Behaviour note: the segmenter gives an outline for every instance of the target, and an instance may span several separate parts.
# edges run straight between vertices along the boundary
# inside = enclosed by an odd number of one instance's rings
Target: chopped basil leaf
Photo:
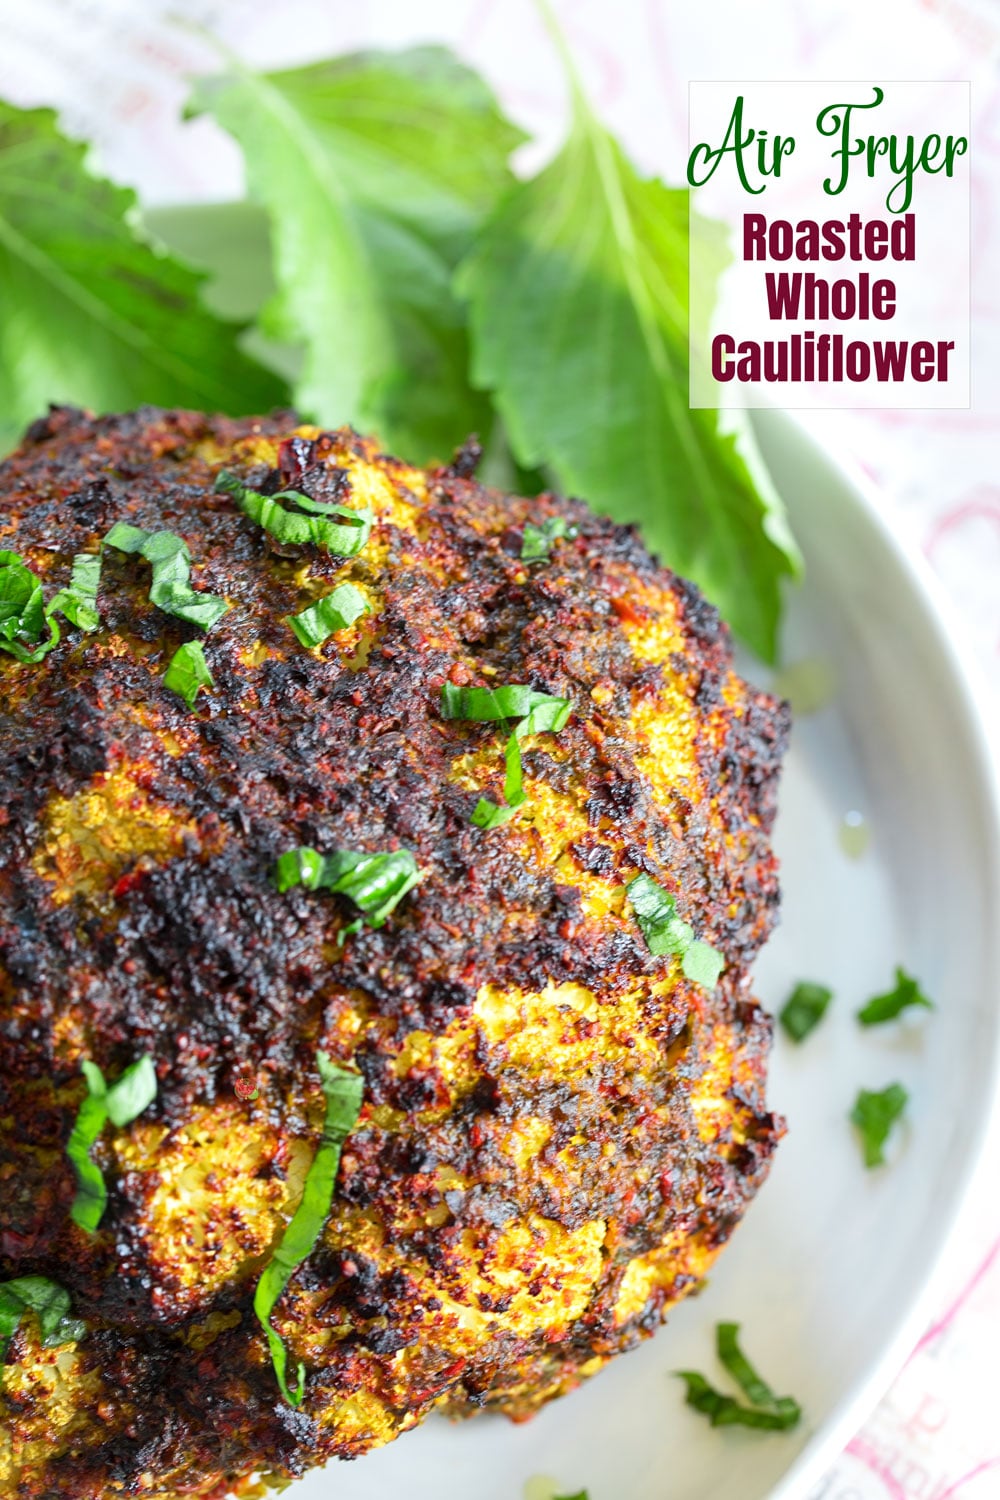
[[[557,731],[563,728],[571,711],[571,701],[537,691],[525,685],[502,685],[495,688],[460,687],[446,681],[442,687],[441,712],[442,718],[489,722],[536,715],[536,727],[523,732],[538,732],[541,728]]]
[[[70,1317],[71,1301],[69,1293],[57,1283],[42,1275],[29,1275],[0,1283],[0,1366],[4,1362],[9,1342],[27,1311],[34,1311],[38,1320],[42,1347],[49,1348],[81,1340],[87,1333],[86,1323]]]
[[[325,857],[309,847],[301,846],[280,856],[276,864],[275,877],[278,890],[282,893],[299,884],[310,890],[324,889],[347,896],[364,913],[364,920],[372,927],[381,927],[399,902],[418,882],[422,874],[411,851],[404,849],[375,854],[343,849]],[[356,931],[361,924],[359,920],[346,931]]]
[[[555,1496],[552,1500],[589,1500],[589,1491],[582,1490],[570,1496]]]
[[[441,717],[471,720],[477,722],[495,722],[515,717],[519,719],[505,745],[505,772],[504,795],[507,806],[499,806],[484,797],[478,800],[471,819],[474,826],[488,829],[501,826],[528,800],[523,790],[523,776],[519,741],[524,735],[543,732],[559,732],[565,725],[572,709],[571,700],[539,692],[524,685],[503,685],[494,689],[459,687],[446,681],[442,688]]]
[[[214,687],[214,680],[205,659],[203,647],[199,641],[184,643],[172,656],[163,678],[164,686],[182,697],[189,709],[193,709],[198,690]]]
[[[302,545],[312,543],[330,552],[347,557],[356,556],[368,542],[375,515],[370,509],[355,509],[335,504],[312,501],[309,497],[294,491],[282,491],[273,496],[265,496],[249,488],[227,470],[221,470],[215,479],[214,490],[231,494],[243,513],[281,543]],[[297,506],[299,513],[285,509],[278,501],[286,501]],[[338,521],[327,519],[328,515],[337,515]]]
[[[890,991],[872,998],[858,1013],[857,1018],[862,1025],[868,1026],[885,1023],[896,1018],[908,1007],[915,1006],[933,1009],[933,1002],[922,992],[918,981],[905,973],[898,965],[895,970],[896,986]]]
[[[320,646],[333,634],[348,627],[363,614],[369,611],[369,605],[361,591],[350,583],[343,583],[332,590],[332,592],[297,614],[287,617],[287,621],[302,645],[310,649]]]
[[[725,958],[721,953],[703,940],[695,939],[681,956],[682,971],[687,979],[710,991],[715,989],[722,971],[725,966]]]
[[[553,542],[559,538],[576,536],[577,528],[571,525],[562,517],[557,516],[546,519],[540,527],[530,523],[526,523],[523,530],[520,557],[522,561],[536,561],[546,559],[550,556]]]
[[[56,593],[47,608],[48,615],[59,612],[73,625],[86,632],[96,630],[101,622],[97,604],[97,596],[101,573],[101,554],[80,553],[75,555],[72,565],[70,586]]]
[[[677,1371],[678,1376],[686,1383],[686,1403],[709,1418],[711,1426],[739,1426],[768,1430],[786,1430],[794,1426],[799,1419],[797,1408],[794,1417],[790,1414],[767,1409],[760,1409],[743,1405],[732,1397],[718,1392],[699,1373],[688,1371]]]
[[[797,1423],[801,1415],[801,1407],[792,1397],[777,1397],[743,1354],[738,1342],[739,1325],[735,1323],[718,1323],[716,1331],[718,1360],[741,1388],[752,1406],[773,1411],[784,1420],[784,1425],[791,1427]]]
[[[128,1067],[114,1084],[108,1087],[99,1067],[90,1060],[83,1060],[81,1065],[89,1090],[81,1103],[66,1150],[76,1174],[77,1190],[71,1209],[71,1219],[92,1234],[99,1225],[107,1204],[107,1192],[102,1173],[89,1154],[108,1119],[120,1128],[134,1120],[155,1099],[157,1084],[152,1058],[147,1055]]]
[[[802,981],[797,985],[780,1013],[779,1019],[784,1030],[793,1041],[802,1042],[822,1019],[833,996],[832,990],[815,982]]]
[[[316,1058],[326,1102],[326,1115],[320,1142],[306,1176],[302,1199],[258,1282],[254,1299],[254,1311],[266,1335],[276,1376],[283,1395],[293,1407],[301,1405],[305,1388],[305,1369],[301,1361],[297,1364],[296,1390],[290,1390],[286,1381],[287,1352],[281,1338],[271,1325],[269,1318],[296,1268],[312,1251],[330,1212],[343,1143],[357,1122],[361,1108],[364,1084],[362,1076],[335,1065],[325,1052],[317,1051]]]
[[[682,971],[689,980],[710,990],[714,989],[725,964],[725,957],[709,944],[695,937],[692,926],[678,916],[674,897],[647,875],[640,874],[627,884],[626,893],[650,952],[655,956],[677,955],[680,959]]]
[[[7,652],[23,664],[34,664],[41,660],[60,640],[60,631],[54,620],[46,616],[41,583],[16,552],[0,550],[0,649]],[[42,641],[42,635],[47,625],[49,632],[48,640]]]
[[[127,554],[139,555],[152,565],[152,578],[149,590],[150,601],[161,610],[207,631],[231,606],[222,598],[193,590],[190,585],[190,553],[182,538],[168,531],[149,532],[125,523],[116,523],[106,535],[102,545],[112,547]]]
[[[902,1085],[895,1083],[878,1092],[860,1090],[850,1116],[852,1123],[857,1127],[862,1139],[866,1167],[871,1168],[884,1164],[883,1148],[893,1125],[902,1114],[908,1101],[908,1093]]]

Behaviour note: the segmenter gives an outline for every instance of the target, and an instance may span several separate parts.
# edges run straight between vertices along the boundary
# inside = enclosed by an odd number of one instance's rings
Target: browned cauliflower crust
[[[352,432],[297,426],[293,415],[237,421],[152,409],[98,419],[56,408],[0,470],[0,547],[20,553],[51,594],[116,521],[179,533],[192,551],[192,584],[232,605],[207,635],[149,604],[149,564],[106,550],[96,633],[71,628],[37,666],[0,654],[0,1280],[37,1273],[64,1285],[88,1331],[79,1343],[43,1349],[33,1313],[10,1340],[0,1396],[0,1492],[23,1499],[245,1494],[253,1471],[292,1477],[334,1455],[362,1455],[442,1408],[454,1414],[492,1405],[520,1419],[653,1331],[671,1305],[698,1284],[760,1185],[782,1127],[763,1102],[770,1023],[749,991],[748,967],[774,922],[779,894],[769,839],[787,710],[734,675],[728,633],[695,588],[656,564],[635,534],[567,499],[510,497],[475,483],[469,450],[439,470],[411,469]],[[365,1077],[363,1113],[344,1150],[330,1216],[276,1308],[273,1322],[308,1378],[300,1408],[283,1401],[252,1302],[257,1278],[297,1204],[323,1122],[317,1048]],[[441,719],[442,683],[522,683],[573,700],[567,727],[523,740],[527,808],[490,832],[469,823],[478,795],[502,800],[502,727]],[[413,851],[425,876],[382,927],[337,940],[356,912],[343,896],[273,886],[275,858],[293,846]],[[93,1151],[109,1189],[108,1211],[93,1237],[69,1219],[76,1182],[64,1150],[84,1091],[80,1060],[94,1059],[110,1081],[145,1052],[155,1059],[159,1095],[131,1126],[106,1127]],[[376,512],[370,543],[352,560],[276,543],[212,485],[222,466],[267,494],[283,489]],[[727,959],[714,993],[685,980],[676,959],[651,957],[625,896],[626,882],[642,871],[675,894],[680,914]],[[311,652],[300,645],[284,619],[346,580],[364,592],[371,611]],[[216,684],[189,708],[162,680],[173,652],[200,638]],[[555,516],[576,528],[537,563],[520,560],[523,526]],[[246,1103],[233,1086],[249,1072],[260,1096]]]

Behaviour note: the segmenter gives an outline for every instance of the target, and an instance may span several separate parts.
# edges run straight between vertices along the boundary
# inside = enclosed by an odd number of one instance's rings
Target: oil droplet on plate
[[[525,1500],[554,1500],[559,1492],[556,1481],[546,1476],[533,1476],[525,1482],[523,1494]]]
[[[771,685],[772,692],[790,703],[794,715],[803,717],[818,713],[833,697],[836,690],[836,680],[832,666],[822,658],[804,658],[785,667],[775,675]]]
[[[839,841],[842,849],[851,859],[859,859],[866,853],[871,841],[871,831],[863,815],[859,811],[851,810],[842,819],[839,831]]]

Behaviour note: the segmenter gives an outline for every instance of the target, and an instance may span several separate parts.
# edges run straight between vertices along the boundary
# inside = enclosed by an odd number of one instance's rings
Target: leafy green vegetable
[[[49,615],[59,611],[75,626],[86,632],[96,630],[100,623],[97,599],[101,573],[101,554],[80,553],[75,556],[72,564],[70,585],[56,594],[50,602],[47,609]]]
[[[330,1211],[343,1143],[354,1127],[360,1114],[364,1084],[362,1076],[335,1065],[324,1051],[317,1051],[316,1060],[326,1101],[326,1115],[320,1142],[306,1177],[302,1199],[258,1282],[254,1299],[254,1311],[266,1334],[276,1376],[284,1398],[295,1407],[301,1404],[305,1389],[305,1370],[301,1360],[297,1367],[297,1389],[290,1390],[286,1381],[287,1353],[280,1337],[270,1324],[271,1314],[295,1270],[312,1251]]]
[[[296,491],[282,491],[273,496],[265,496],[249,488],[227,471],[221,470],[215,479],[214,490],[231,494],[242,512],[281,543],[297,545],[314,544],[330,552],[346,557],[356,556],[368,542],[374,517],[370,509],[354,509],[336,504],[315,502]],[[303,514],[285,510],[278,501],[294,503]],[[338,521],[327,519],[330,514],[337,515]]]
[[[150,601],[161,610],[207,631],[231,606],[222,598],[193,590],[190,585],[190,552],[182,538],[168,531],[151,532],[123,523],[116,523],[105,536],[103,545],[126,553],[139,555],[152,564],[152,579],[149,591]]]
[[[204,656],[204,649],[199,641],[184,643],[174,653],[163,677],[163,686],[181,695],[189,709],[193,709],[198,690],[214,687],[214,680]]]
[[[305,364],[295,390],[295,406],[325,423],[350,422],[377,430],[389,446],[417,460],[446,456],[465,433],[489,426],[489,405],[470,388],[464,315],[451,287],[452,271],[483,215],[510,180],[506,159],[523,136],[500,114],[485,83],[444,49],[424,47],[398,53],[358,54],[267,75],[252,74],[233,60],[231,75],[198,80],[190,111],[209,112],[236,138],[245,155],[250,195],[265,205],[271,218],[277,292],[260,319],[266,335],[305,344]]]
[[[55,621],[46,617],[41,584],[17,553],[4,550],[0,552],[0,649],[12,655],[23,664],[38,663],[58,642],[61,634]],[[49,639],[42,641],[42,634],[48,626]]]
[[[923,993],[917,980],[907,974],[897,965],[895,972],[896,983],[893,989],[886,993],[874,997],[858,1012],[857,1017],[861,1024],[867,1026],[882,1024],[896,1018],[906,1009],[914,1006],[933,1009],[933,1002]]]
[[[125,1070],[109,1089],[99,1067],[90,1060],[84,1060],[81,1065],[89,1090],[81,1103],[66,1149],[77,1177],[77,1190],[71,1209],[71,1219],[92,1234],[98,1227],[107,1204],[107,1192],[102,1173],[89,1154],[108,1119],[119,1128],[128,1124],[146,1109],[156,1096],[157,1082],[152,1057],[145,1055]]]
[[[33,1311],[37,1315],[42,1347],[49,1348],[81,1340],[87,1333],[86,1323],[70,1317],[71,1301],[69,1293],[57,1283],[42,1275],[29,1275],[0,1283],[0,1367],[4,1362],[9,1342],[27,1311]]]
[[[363,593],[351,583],[340,584],[330,593],[294,616],[288,617],[287,621],[302,645],[310,649],[320,646],[333,634],[348,627],[363,614],[369,611],[369,605]]]
[[[740,1426],[768,1430],[787,1430],[797,1425],[801,1418],[801,1407],[792,1397],[777,1397],[741,1352],[738,1340],[739,1325],[734,1323],[719,1323],[716,1330],[717,1354],[719,1361],[740,1387],[750,1403],[746,1406],[734,1398],[718,1391],[699,1373],[690,1371],[675,1372],[686,1384],[686,1403],[709,1418],[712,1426]]]
[[[650,952],[655,956],[677,955],[680,959],[682,971],[689,980],[710,990],[715,988],[725,963],[724,956],[703,940],[696,939],[692,926],[678,916],[674,897],[648,875],[640,874],[627,884],[626,893]]]
[[[569,525],[565,518],[557,516],[548,518],[539,527],[531,523],[526,523],[523,530],[520,557],[522,561],[533,561],[544,560],[550,556],[553,543],[556,539],[576,536],[576,528]]]
[[[505,748],[504,806],[498,806],[489,799],[480,797],[470,819],[473,825],[485,829],[503,826],[527,800],[523,787],[523,778],[519,739],[520,724],[509,736]]]
[[[851,1120],[861,1134],[866,1168],[872,1168],[883,1164],[885,1159],[883,1148],[893,1126],[903,1113],[909,1097],[905,1088],[896,1082],[879,1091],[860,1090],[850,1116]]]
[[[347,896],[361,910],[368,925],[380,928],[399,902],[419,881],[422,874],[411,851],[404,849],[372,854],[342,848],[327,857],[306,846],[300,846],[281,855],[276,863],[275,878],[277,889],[282,893],[299,884],[309,890],[323,889]],[[362,923],[360,918],[344,930],[346,935],[359,929]]]
[[[832,990],[815,982],[803,981],[797,985],[780,1013],[779,1019],[787,1035],[795,1042],[802,1042],[821,1021],[833,996]]]
[[[523,465],[549,464],[561,486],[621,522],[640,522],[645,542],[675,569],[698,582],[743,638],[766,660],[774,660],[782,575],[799,575],[802,565],[779,498],[764,472],[743,414],[688,409],[688,193],[639,177],[613,137],[594,118],[568,60],[573,97],[571,134],[560,153],[536,178],[518,184],[502,199],[457,275],[456,286],[470,306],[474,382],[492,391],[515,455]]]
[[[52,110],[22,110],[0,102],[0,283],[5,291],[0,309],[0,447],[14,443],[24,426],[51,402],[70,401],[99,411],[129,409],[142,402],[235,412],[267,410],[285,400],[283,384],[238,351],[239,326],[219,320],[198,304],[202,277],[145,241],[136,222],[136,195],[88,172],[84,165],[87,148],[58,132]]]

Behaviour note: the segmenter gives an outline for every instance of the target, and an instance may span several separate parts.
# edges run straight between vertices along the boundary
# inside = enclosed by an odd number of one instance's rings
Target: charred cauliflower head
[[[286,417],[237,421],[152,409],[100,419],[55,408],[0,470],[0,542],[13,593],[0,662],[0,1321],[6,1316],[0,1402],[0,1491],[24,1499],[239,1494],[255,1471],[284,1476],[386,1443],[437,1408],[458,1416],[489,1406],[521,1419],[642,1339],[703,1276],[761,1183],[782,1127],[763,1102],[770,1023],[749,991],[748,967],[774,921],[779,893],[769,837],[787,711],[733,674],[729,634],[695,588],[656,564],[635,534],[555,495],[515,498],[477,484],[471,447],[440,470],[411,469],[348,429],[328,433]],[[286,1400],[254,1295],[311,1183],[314,1236],[274,1299],[270,1322],[301,1400]],[[381,906],[336,871],[371,855],[402,859],[410,873]],[[359,1100],[338,1160],[329,1156],[329,1096],[319,1064],[357,1082]],[[91,1187],[81,1186],[80,1120],[105,1084],[109,1091],[85,1141]],[[725,967],[700,975],[683,950],[692,940]],[[149,1088],[126,1107],[120,1098],[144,1058]],[[334,1173],[324,1195],[311,1169],[324,1142]],[[473,688],[494,690],[495,717],[477,716]],[[529,701],[567,700],[565,712],[524,714]],[[91,1227],[73,1209],[90,1191]]]

